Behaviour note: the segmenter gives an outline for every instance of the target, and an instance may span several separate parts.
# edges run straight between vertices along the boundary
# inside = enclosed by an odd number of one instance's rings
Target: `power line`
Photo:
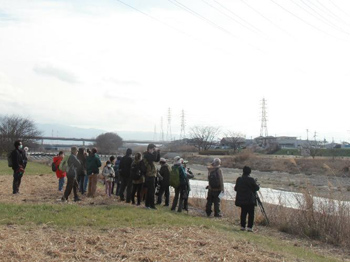
[[[236,16],[247,23],[247,24],[251,26],[252,28],[249,27],[237,20],[231,16],[230,16],[223,12],[219,9],[211,4],[204,0],[201,1],[203,2],[209,6],[214,9],[218,12],[224,15],[230,19],[234,21],[247,29],[255,33],[260,32],[261,34],[261,31],[259,29],[247,22],[243,19],[233,13]],[[214,1],[214,2],[218,3],[215,1]]]
[[[332,0],[329,0],[329,2],[333,4],[336,8],[342,12],[347,16],[350,17],[350,15],[341,8],[335,4]]]
[[[340,31],[346,34],[350,34],[349,33],[345,31],[341,28],[336,25],[332,22],[327,19],[323,16],[307,3],[303,0],[300,0],[301,2],[314,12],[317,16],[314,15],[306,9],[300,6],[294,1],[292,1],[292,2],[297,5],[312,16],[319,20],[335,29]]]
[[[193,10],[176,0],[167,0],[171,3],[179,8],[184,10],[195,16],[200,19],[203,20],[207,23],[208,23],[214,27],[224,32],[230,36],[236,39],[240,39],[235,35],[233,34],[229,31],[207,18]],[[247,41],[242,41],[246,44],[262,53],[262,50],[258,47],[246,42]]]
[[[205,41],[192,35],[185,32],[167,23],[152,16],[147,13],[142,11],[137,8],[126,3],[120,0],[115,0],[122,4],[144,15],[151,19],[160,23],[182,34],[199,42],[203,43],[212,47],[213,48],[218,49],[222,51],[227,54],[227,53],[230,54],[232,53],[228,51],[219,47],[212,46],[212,44]],[[250,46],[255,48],[256,50],[257,48],[257,47],[250,45]]]
[[[226,33],[227,34],[231,35],[232,37],[236,38],[238,37],[234,35],[230,32],[224,28],[207,18],[195,11],[188,7],[176,0],[168,0],[169,2],[178,7],[188,12],[202,20],[203,20],[214,27]]]
[[[331,37],[333,37],[339,40],[340,39],[336,37],[321,29],[313,25],[297,15],[287,9],[281,5],[277,3],[273,0],[269,0],[273,3],[282,9],[286,12],[293,16],[299,20],[303,22],[313,28]]]
[[[148,17],[153,20],[158,22],[176,31],[189,37],[193,37],[192,36],[181,30],[167,23],[162,21],[157,18],[152,16],[147,13],[140,10],[135,7],[128,4],[120,0],[115,0],[126,6]]]
[[[291,37],[293,37],[293,36],[281,27],[268,18],[264,15],[249,4],[246,1],[242,0],[240,1],[243,3],[247,6],[252,10],[262,17],[276,27]]]
[[[346,25],[348,26],[350,24],[348,23],[344,20],[334,13],[328,8],[324,5],[318,0],[316,0],[318,4],[324,8],[324,10],[325,10],[335,18],[342,22]]]

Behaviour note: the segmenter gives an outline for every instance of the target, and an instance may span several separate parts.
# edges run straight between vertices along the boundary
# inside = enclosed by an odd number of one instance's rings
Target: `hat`
[[[181,164],[181,160],[180,156],[176,156],[175,158],[174,156],[174,163],[177,164]]]
[[[147,146],[147,150],[151,149],[156,148],[156,145],[152,143]]]
[[[219,158],[215,158],[212,163],[213,166],[219,166],[221,164],[221,160]]]
[[[164,158],[160,158],[160,162],[162,162],[166,163],[167,160]]]

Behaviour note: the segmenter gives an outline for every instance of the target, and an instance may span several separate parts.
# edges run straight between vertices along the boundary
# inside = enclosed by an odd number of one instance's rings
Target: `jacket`
[[[256,193],[260,188],[258,184],[256,183],[255,179],[251,177],[248,175],[241,175],[243,176],[237,178],[236,183],[234,189],[237,193],[236,196],[235,205],[237,206],[252,205],[256,205]]]
[[[111,167],[105,166],[102,173],[105,178],[105,181],[109,182],[113,182],[114,180],[115,175],[115,171],[114,171],[113,167]]]
[[[215,166],[211,165],[207,167],[208,169],[208,179],[209,181],[209,176],[211,172],[215,172],[216,170],[220,183],[220,187],[218,188],[211,188],[210,184],[209,186],[209,190],[214,191],[224,191],[224,186],[222,170],[221,169],[219,164],[219,166]]]
[[[77,171],[78,176],[85,176],[86,172],[86,156],[84,155],[79,155],[78,153],[77,157],[81,164],[81,168],[80,166]]]
[[[23,151],[19,149],[16,149],[12,151],[11,156],[12,164],[12,168],[14,171],[18,171],[21,167],[22,168],[24,172],[25,167],[25,164],[27,160],[27,158],[24,152],[25,151]]]
[[[161,185],[165,187],[170,185],[170,175],[171,169],[169,165],[165,163],[166,164],[161,165],[161,167],[159,171],[159,172],[163,179],[162,178]]]
[[[63,171],[59,169],[59,166],[61,162],[63,159],[63,157],[57,156],[56,155],[53,159],[54,164],[55,162],[56,170],[56,174],[57,178],[61,178],[66,177],[66,172]]]
[[[130,177],[131,163],[132,165],[133,160],[131,156],[132,155],[124,155],[120,161],[119,168],[120,176],[125,178]]]
[[[72,154],[71,154],[68,159],[68,165],[69,169],[67,173],[67,176],[71,177],[72,176],[77,177],[77,171],[81,166],[81,164],[79,160],[78,160],[76,155]]]
[[[101,161],[98,155],[96,154],[90,154],[86,159],[87,176],[88,175],[95,174],[99,174],[99,167],[101,167]]]
[[[141,161],[137,161],[135,159],[132,163],[131,168],[132,171],[135,167],[135,170],[139,170],[140,171],[142,175],[141,175],[140,179],[136,180],[133,179],[132,182],[134,184],[142,184],[146,181],[145,180],[144,174],[143,176],[141,169],[142,171],[142,165],[143,163],[141,159]],[[133,175],[131,171],[131,176]]]
[[[157,175],[157,171],[156,167],[154,163],[157,162],[159,162],[160,158],[160,152],[158,151],[156,151],[152,154],[147,151],[146,151],[143,156],[143,160],[142,160],[144,163],[143,173],[144,173],[146,177],[156,177]]]

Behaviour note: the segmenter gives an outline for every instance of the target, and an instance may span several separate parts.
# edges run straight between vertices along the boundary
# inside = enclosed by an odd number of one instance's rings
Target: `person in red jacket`
[[[62,151],[60,151],[58,155],[53,158],[53,162],[55,163],[56,167],[56,175],[59,180],[59,183],[58,190],[62,192],[63,191],[64,181],[65,183],[66,172],[60,170],[59,167],[60,164],[64,157],[64,152]]]

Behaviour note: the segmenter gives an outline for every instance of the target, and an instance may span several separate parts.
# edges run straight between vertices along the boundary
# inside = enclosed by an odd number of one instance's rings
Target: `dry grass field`
[[[215,219],[202,217],[202,211],[192,205],[188,214],[181,214],[170,212],[166,207],[161,207],[156,211],[149,210],[119,202],[115,197],[109,198],[104,195],[103,186],[98,188],[97,197],[93,199],[82,197],[82,201],[75,203],[71,201],[64,203],[60,202],[61,193],[57,191],[57,178],[52,174],[44,174],[30,175],[26,174],[23,179],[19,195],[11,195],[12,175],[0,175],[0,261],[148,261],[293,261],[350,261],[349,256],[345,251],[315,241],[299,239],[289,235],[280,233],[276,230],[258,226],[255,233],[240,232],[238,226],[232,223],[232,218]]]

